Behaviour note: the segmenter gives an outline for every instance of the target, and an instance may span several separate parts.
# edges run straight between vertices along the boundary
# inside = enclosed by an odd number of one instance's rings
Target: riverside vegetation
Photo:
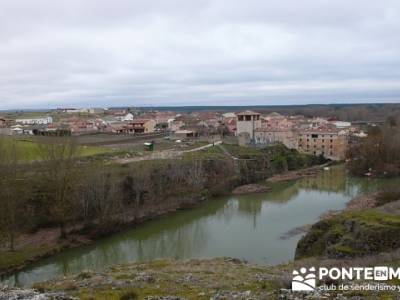
[[[350,147],[347,154],[348,161],[347,166],[352,173],[358,175],[363,175],[367,173],[378,176],[400,176],[400,115],[393,115],[388,117],[384,125],[380,127],[376,126],[368,128],[368,137],[355,142]]]
[[[121,165],[103,161],[88,159],[79,155],[79,148],[72,138],[54,137],[36,146],[38,160],[27,162],[17,148],[17,144],[0,138],[0,232],[2,239],[0,261],[0,271],[5,272],[14,270],[33,260],[52,254],[64,248],[88,243],[92,239],[111,233],[129,225],[144,221],[177,209],[190,207],[207,197],[229,192],[233,187],[258,181],[280,172],[306,167],[322,162],[322,159],[304,155],[279,145],[274,147],[248,150],[237,146],[227,146],[227,150],[240,159],[236,162],[215,147],[196,153],[191,153],[181,159],[145,161]],[[37,240],[30,241],[32,236],[37,236]]]

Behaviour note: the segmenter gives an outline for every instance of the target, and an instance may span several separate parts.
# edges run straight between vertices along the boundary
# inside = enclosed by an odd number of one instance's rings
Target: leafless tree
[[[43,170],[42,187],[43,185],[49,204],[49,210],[55,222],[59,225],[61,239],[67,236],[66,226],[69,221],[73,220],[76,215],[76,211],[74,211],[74,203],[77,201],[75,193],[79,178],[79,172],[77,159],[79,148],[74,139],[70,137],[52,137],[48,142],[39,144],[39,151],[42,162]]]
[[[23,166],[18,163],[19,153],[14,139],[0,137],[0,231],[7,239],[9,243],[9,249],[14,252],[15,246],[15,236],[21,228],[26,198],[24,179]]]

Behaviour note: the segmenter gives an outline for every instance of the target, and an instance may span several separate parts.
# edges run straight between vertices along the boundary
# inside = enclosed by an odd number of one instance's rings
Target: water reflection
[[[316,222],[321,214],[331,209],[340,209],[355,195],[372,191],[382,187],[398,184],[400,180],[387,180],[349,177],[342,166],[336,166],[329,171],[325,171],[315,178],[306,178],[301,180],[275,184],[269,193],[230,197],[211,200],[196,209],[173,214],[101,240],[90,246],[69,250],[42,261],[6,279],[9,284],[27,285],[59,276],[76,273],[86,269],[102,270],[113,265],[165,257],[185,258],[229,256],[243,258],[256,263],[273,264],[285,262],[293,258],[296,245],[300,235],[283,240],[279,237],[295,227]]]

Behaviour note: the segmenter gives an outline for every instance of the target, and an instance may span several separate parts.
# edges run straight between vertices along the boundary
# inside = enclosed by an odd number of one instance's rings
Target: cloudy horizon
[[[138,1],[134,0],[73,0],[65,1],[39,0],[2,0],[0,7],[0,109],[106,106],[257,105],[400,102],[400,2],[393,0],[374,1],[370,0],[301,0],[295,5],[289,0],[246,1],[210,0],[189,1],[171,0]]]

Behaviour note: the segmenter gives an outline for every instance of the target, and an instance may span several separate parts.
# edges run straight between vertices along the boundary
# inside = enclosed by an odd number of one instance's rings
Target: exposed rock
[[[251,292],[252,291],[248,290],[243,292],[231,291],[221,291],[210,297],[210,300],[227,300],[236,299],[241,300],[260,299],[251,297]]]
[[[363,294],[361,298],[350,291],[333,291],[325,292],[317,290],[313,292],[294,292],[289,289],[292,277],[293,267],[300,266],[362,266],[366,262],[361,258],[342,260],[327,260],[323,259],[299,261],[294,265],[290,263],[280,266],[266,266],[249,264],[243,261],[229,258],[214,258],[216,259],[169,260],[159,260],[112,267],[109,271],[102,273],[90,272],[41,284],[41,290],[48,291],[56,291],[72,281],[78,286],[77,290],[66,290],[66,294],[74,296],[78,295],[85,299],[113,299],[128,300],[135,299],[158,300],[224,300],[230,299],[245,300],[306,299],[310,300],[323,299],[333,299],[338,300],[351,299],[356,300],[366,299],[371,300],[380,299],[377,293]],[[75,299],[58,292],[41,294],[29,289],[28,298],[16,298],[4,297],[0,299],[50,300],[51,299],[68,300]],[[388,260],[393,261],[400,259],[400,249],[398,253],[392,252],[386,255],[377,255],[374,260],[368,259],[368,263],[379,265],[388,265]],[[396,291],[387,295],[387,299],[398,299]],[[135,281],[139,277],[144,279],[150,275],[154,280],[149,282],[145,280]],[[60,298],[47,298],[51,295]],[[38,294],[42,298],[34,298]],[[349,284],[345,280],[343,284]]]
[[[394,215],[400,215],[400,200],[392,202],[391,202],[381,206],[376,209],[379,211],[387,214]]]
[[[0,300],[78,300],[78,298],[73,297],[65,295],[65,294],[60,292],[50,293],[40,293],[32,289],[14,289],[2,288],[4,289],[0,289]]]
[[[298,235],[301,234],[306,233],[311,227],[310,223],[302,226],[296,227],[290,230],[284,234],[282,234],[279,238],[283,240],[285,240]]]
[[[370,255],[386,251],[390,251],[400,247],[400,240],[397,235],[400,230],[400,215],[395,215],[382,212],[382,208],[366,209],[368,210],[343,212],[328,219],[324,219],[314,224],[308,232],[299,242],[296,249],[296,259],[315,256],[332,258],[337,259]]]
[[[267,179],[266,182],[273,183],[284,181],[296,180],[302,178],[297,172],[286,172],[286,173],[275,175],[274,176]]]
[[[148,300],[186,300],[186,298],[176,297],[178,296],[148,296],[143,299]]]
[[[357,298],[352,298],[345,297],[341,294],[333,295],[329,293],[317,291],[313,292],[294,292],[288,289],[281,289],[275,293],[275,297],[272,299],[293,300],[301,300],[299,299],[306,300],[315,300],[332,299],[337,300],[354,299],[354,300]]]
[[[256,184],[246,184],[248,185],[243,185],[238,187],[234,189],[232,193],[235,195],[249,194],[252,193],[261,193],[270,191],[271,188],[264,185]]]
[[[322,166],[316,166],[310,168],[294,171],[290,171],[275,175],[271,177],[266,180],[267,182],[272,183],[284,181],[296,180],[301,178],[305,178],[316,177],[321,170]]]
[[[376,207],[377,203],[376,199],[378,195],[378,193],[370,193],[372,194],[358,196],[352,199],[347,203],[346,208],[348,210],[360,210],[365,209],[372,208]]]
[[[136,281],[143,281],[149,283],[155,282],[155,279],[153,275],[145,273],[146,272],[142,272],[138,273],[136,277],[133,279]]]
[[[341,210],[330,210],[326,212],[321,215],[320,215],[319,219],[322,220],[327,220],[335,216],[336,215],[340,214],[340,213],[344,211]]]

